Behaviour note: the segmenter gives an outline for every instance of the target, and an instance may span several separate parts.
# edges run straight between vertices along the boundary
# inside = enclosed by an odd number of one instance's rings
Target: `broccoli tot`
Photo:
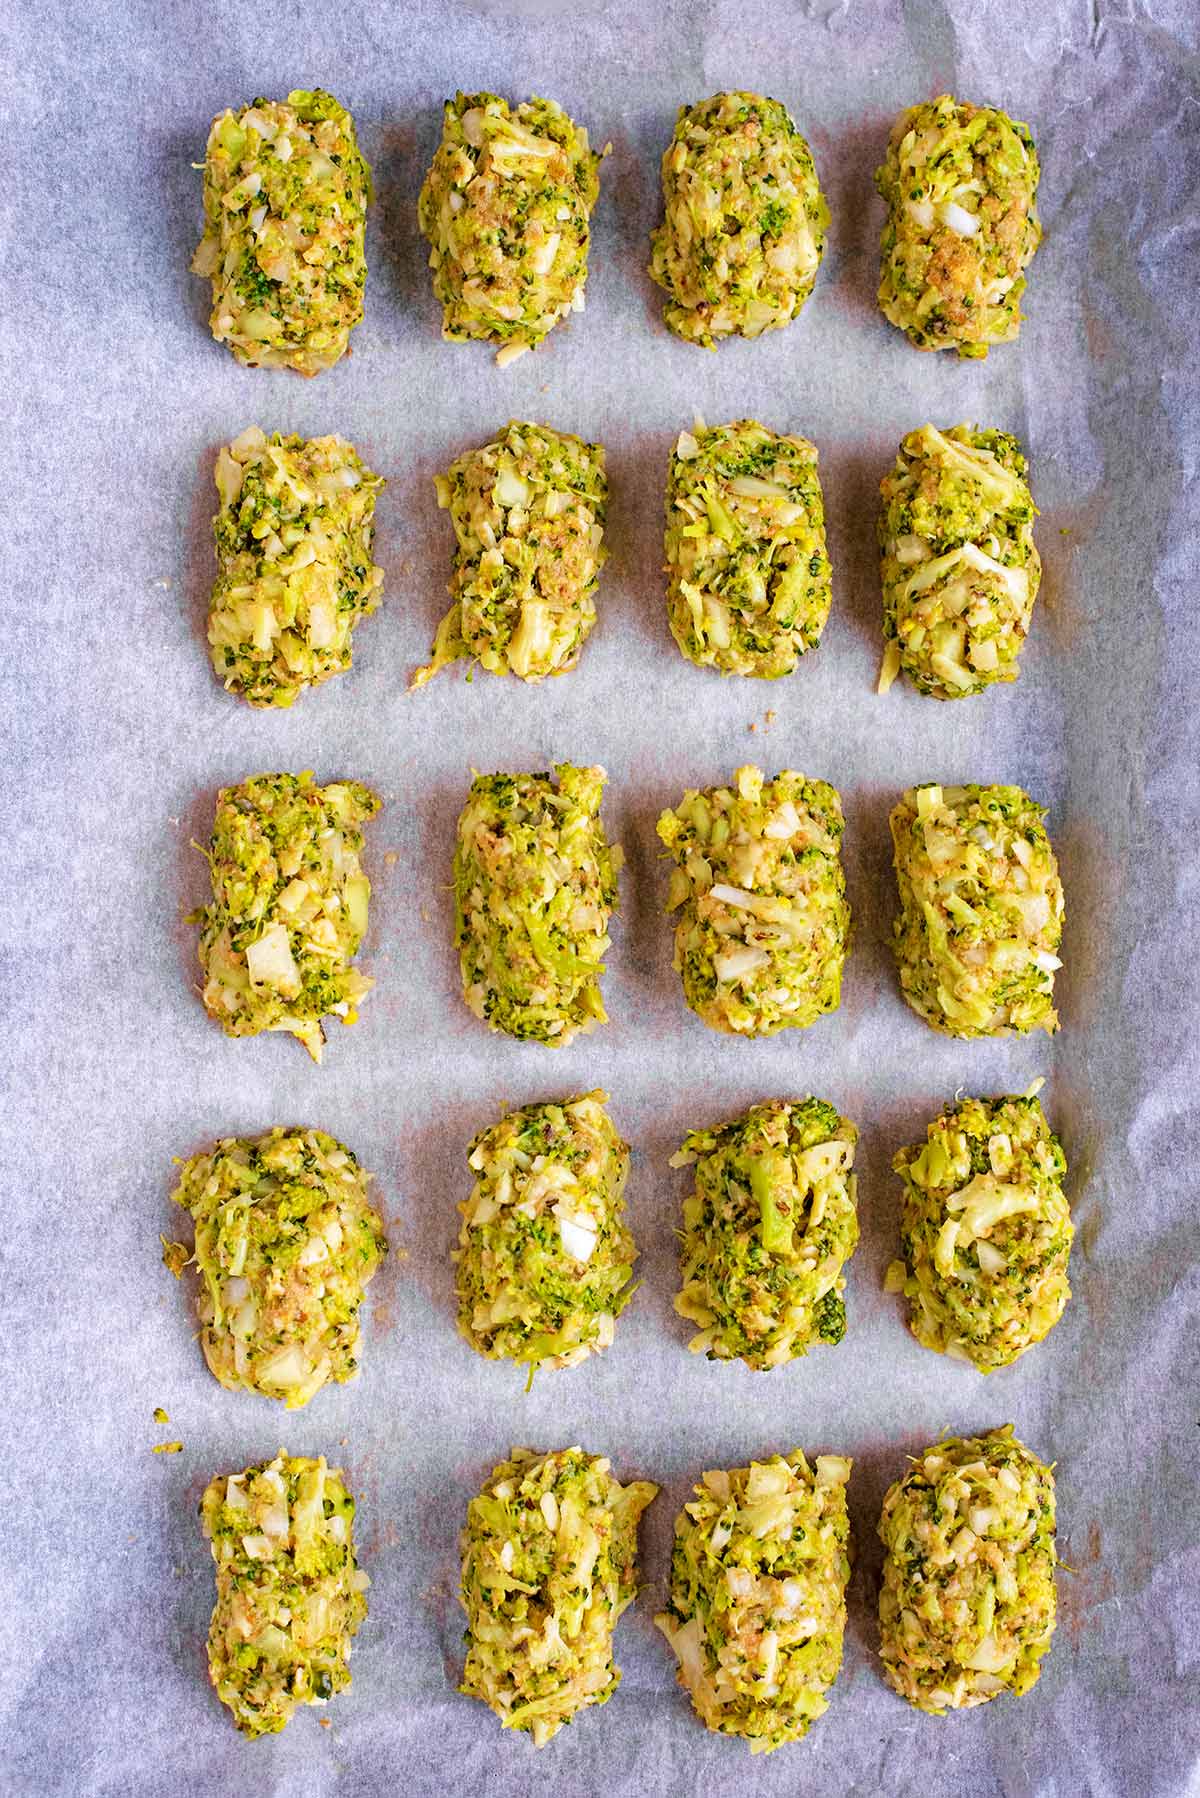
[[[381,801],[358,782],[338,782],[320,788],[307,773],[261,775],[219,792],[211,846],[207,853],[214,900],[189,918],[203,926],[198,954],[205,977],[202,1002],[228,1036],[245,1036],[267,1031],[290,1031],[319,1063],[324,1042],[321,1018],[332,1013],[351,1025],[372,982],[352,965],[367,927],[370,883],[361,866],[362,824],[374,815]]]
[[[885,1495],[879,1529],[885,1552],[879,1607],[883,1669],[891,1686],[915,1708],[935,1715],[984,1703],[1005,1692],[1022,1695],[1035,1685],[1056,1624],[1055,1484],[1052,1470],[1014,1437],[1011,1424],[979,1437],[943,1441],[926,1450]]]
[[[457,542],[450,592],[454,602],[437,630],[431,663],[416,674],[412,685],[423,685],[446,664],[474,657],[490,674],[512,673],[529,683],[573,669],[596,620],[595,594],[606,553],[602,545],[608,490],[603,447],[541,425],[512,420],[493,442],[459,457],[436,482],[439,506],[449,510]]]
[[[752,1752],[767,1752],[804,1737],[811,1723],[824,1714],[841,1663],[851,1548],[845,1493],[852,1462],[840,1456],[818,1456],[813,1468],[798,1449],[743,1468],[707,1472],[676,1520],[668,1610],[654,1619],[679,1659],[678,1681],[690,1694],[695,1711],[710,1730],[747,1739]]]
[[[734,786],[688,791],[678,806],[661,814],[656,830],[677,865],[672,872],[667,909],[680,912],[675,932],[674,967],[681,976],[686,1003],[712,1029],[748,1037],[767,1036],[787,1027],[805,1028],[838,1007],[851,921],[839,851],[844,826],[840,797],[830,784],[787,769],[768,781],[757,767],[747,765],[736,772]]]
[[[823,502],[815,447],[801,436],[778,436],[753,420],[681,432],[672,455],[667,485],[665,549],[669,578],[668,615],[671,631],[682,653],[697,665],[714,667],[722,673],[773,679],[793,671],[800,657],[819,643],[831,604],[831,571],[826,549]]]
[[[1052,995],[1063,926],[1063,895],[1056,859],[1043,823],[1044,811],[1020,787],[971,785],[951,788],[929,783],[906,792],[890,818],[900,906],[892,937],[903,995],[910,1006],[936,1030],[958,1037],[1006,1036],[1059,1028]]]
[[[469,1008],[495,1031],[559,1048],[606,1019],[599,986],[611,912],[616,908],[621,849],[608,843],[600,816],[605,771],[563,764],[548,773],[476,775],[459,822],[454,867],[456,911],[455,944],[459,951],[464,997]]]
[[[831,1105],[813,1096],[800,1102],[774,1101],[752,1107],[744,1116],[724,1125],[692,1132],[670,1163],[674,1167],[696,1165],[696,1186],[683,1207],[682,1286],[673,1308],[700,1328],[688,1346],[716,1360],[740,1358],[750,1367],[764,1371],[805,1354],[814,1343],[837,1344],[845,1334],[844,1267],[857,1245],[856,1181],[852,1170],[858,1130]]]
[[[910,1330],[924,1346],[971,1362],[984,1373],[1007,1365],[1047,1335],[1061,1316],[1069,1298],[1068,1265],[1073,1229],[1063,1184],[1067,1163],[1060,1143],[1050,1130],[1038,1098],[1031,1092],[1023,1096],[960,1100],[927,1126],[925,1143],[900,1149],[892,1163],[905,1184],[901,1220],[901,1258],[889,1271],[889,1285],[908,1298]]]
[[[672,140],[662,159],[664,221],[652,234],[651,278],[665,290],[664,321],[678,337],[712,348],[731,333],[750,338],[791,323],[810,296],[823,253],[829,214],[808,145],[782,104],[750,92],[724,92],[679,110]]]
[[[445,103],[442,139],[419,196],[419,227],[429,243],[434,292],[443,307],[443,336],[450,341],[486,340],[501,344],[496,360],[502,367],[539,344],[553,326],[573,311],[583,311],[592,210],[598,197],[600,155],[591,150],[587,133],[554,102],[537,97],[513,106],[493,93],[459,94]]]
[[[918,349],[956,348],[959,357],[986,358],[989,346],[1015,338],[1020,327],[1020,299],[1026,287],[1024,272],[1040,242],[1041,228],[1036,209],[1039,163],[1029,128],[998,109],[979,108],[946,95],[904,111],[893,126],[884,163],[876,172],[876,185],[889,210],[881,241],[880,309]]]
[[[226,688],[257,706],[290,706],[301,693],[352,666],[352,634],[359,619],[377,609],[384,571],[371,562],[374,507],[384,479],[368,470],[353,447],[337,436],[307,440],[251,428],[219,452],[214,476],[222,504],[213,521],[219,570],[207,620],[212,666]]]
[[[631,1276],[637,1249],[624,1222],[624,1192],[630,1153],[604,1109],[608,1094],[596,1091],[562,1101],[531,1104],[506,1116],[474,1139],[467,1159],[477,1178],[470,1198],[458,1206],[463,1218],[456,1257],[459,1331],[480,1354],[530,1366],[568,1367],[611,1345],[616,1319],[632,1296]]]
[[[366,1616],[368,1576],[357,1567],[353,1536],[355,1506],[341,1473],[322,1458],[289,1457],[281,1450],[273,1461],[210,1481],[199,1508],[216,1567],[217,1595],[208,1638],[209,1673],[220,1700],[230,1708],[237,1729],[251,1738],[283,1730],[300,1704],[320,1704],[351,1684],[348,1661],[353,1637]]]
[[[222,1385],[285,1401],[288,1409],[303,1407],[329,1380],[341,1383],[357,1377],[361,1338],[359,1311],[365,1288],[388,1250],[382,1220],[367,1200],[368,1175],[347,1147],[319,1130],[277,1128],[259,1139],[226,1139],[184,1163],[174,1199],[191,1214],[195,1227],[194,1259],[202,1282],[197,1304],[203,1351],[211,1372]]]
[[[990,685],[1015,680],[1040,581],[1041,564],[1033,539],[1032,521],[1037,514],[1025,477],[1027,464],[1015,437],[963,424],[943,433],[930,424],[910,433],[901,444],[894,468],[881,484],[883,504],[878,529],[881,550],[885,653],[879,691],[886,691],[901,670],[920,692],[942,700],[980,693]]]
[[[648,1481],[635,1481],[622,1487],[611,1474],[609,1460],[574,1447],[543,1455],[521,1447],[494,1469],[479,1495],[470,1502],[462,1542],[461,1602],[467,1614],[467,1654],[461,1691],[488,1704],[505,1728],[527,1731],[541,1748],[584,1707],[608,1702],[621,1676],[612,1659],[615,1624],[636,1595],[637,1522],[659,1489]]]
[[[362,320],[366,270],[364,243],[366,210],[372,196],[370,168],[358,148],[353,118],[332,96],[320,90],[294,90],[283,103],[259,99],[237,113],[226,111],[214,121],[208,140],[204,170],[205,233],[192,262],[193,273],[212,278],[211,330],[216,341],[228,343],[237,361],[252,367],[288,367],[309,377],[333,365],[348,351],[350,330]]]

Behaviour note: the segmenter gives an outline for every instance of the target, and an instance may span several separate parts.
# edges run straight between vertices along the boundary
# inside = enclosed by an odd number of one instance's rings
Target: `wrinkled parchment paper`
[[[1197,1480],[1197,794],[1195,708],[1198,14],[1186,0],[879,0],[337,4],[31,4],[8,17],[5,119],[6,719],[5,1405],[0,1781],[13,1793],[488,1794],[1183,1794],[1200,1780]],[[397,1249],[368,1296],[364,1376],[293,1416],[211,1380],[157,1240],[187,1223],[169,1203],[173,1156],[278,1122],[324,1126],[372,1168]],[[699,1472],[793,1446],[850,1453],[856,1551],[845,1662],[829,1711],[805,1742],[764,1760],[698,1726],[650,1618],[664,1596],[673,1518]],[[455,1543],[468,1497],[510,1445],[580,1442],[664,1487],[643,1528],[644,1592],[618,1631],[621,1691],[538,1754],[455,1690],[462,1662]],[[660,806],[752,759],[828,777],[843,790],[856,936],[841,1011],[812,1030],[756,1044],[718,1039],[685,1010],[672,969],[654,822]],[[944,1720],[920,1717],[885,1688],[875,1653],[879,1501],[912,1450],[1005,1421],[1059,1469],[1061,1626],[1035,1693]],[[671,1304],[682,1175],[666,1165],[685,1128],[812,1088],[859,1122],[862,1242],[849,1270],[847,1341],[769,1376],[690,1358]],[[475,1357],[455,1335],[450,1259],[468,1139],[504,1106],[603,1084],[636,1156],[628,1195],[643,1284],[606,1357],[535,1381]],[[195,932],[180,921],[207,886],[200,856],[217,786],[261,770],[366,779],[387,797],[366,852],[376,894],[362,963],[379,981],[356,1029],[334,1029],[322,1069],[286,1038],[225,1041],[195,999]],[[1071,1161],[1075,1298],[1049,1342],[989,1381],[916,1347],[882,1281],[898,1229],[891,1157],[956,1090],[1019,1090],[1038,1074]],[[201,222],[199,159],[217,111],[319,82],[352,107],[377,176],[366,319],[347,363],[313,381],[241,369],[206,333],[208,287],[186,271]],[[629,856],[606,990],[612,1025],[557,1055],[489,1036],[460,1003],[446,892],[454,822],[472,768],[540,768],[564,757],[608,766],[607,821]],[[386,606],[359,631],[356,668],[283,714],[255,713],[220,691],[203,653],[215,447],[247,426],[346,434],[390,483],[377,517]],[[925,778],[1019,781],[1047,804],[1069,902],[1058,1040],[960,1044],[937,1038],[901,1004],[885,943],[894,903],[885,818],[899,789]],[[1020,683],[958,706],[873,691],[880,647],[875,492],[901,434],[926,419],[1000,424],[1028,444],[1046,578]],[[454,87],[551,94],[607,142],[586,313],[504,373],[483,347],[443,345],[415,221],[416,194]],[[603,440],[613,491],[600,624],[575,674],[536,689],[450,672],[416,696],[404,690],[442,612],[452,537],[430,477],[515,413]],[[821,649],[781,684],[725,680],[684,663],[667,634],[659,563],[667,448],[695,411],[808,433],[821,449],[836,603]],[[261,1743],[241,1742],[208,1687],[203,1648],[214,1583],[195,1508],[204,1482],[280,1446],[343,1464],[358,1498],[360,1555],[374,1580],[350,1693]],[[979,364],[916,354],[874,309],[880,210],[870,180],[897,110],[948,88],[1031,120],[1043,162],[1044,227],[1021,339]],[[732,85],[786,100],[812,143],[834,224],[814,299],[791,329],[709,354],[669,337],[643,266],[658,207],[657,165],[678,105]]]

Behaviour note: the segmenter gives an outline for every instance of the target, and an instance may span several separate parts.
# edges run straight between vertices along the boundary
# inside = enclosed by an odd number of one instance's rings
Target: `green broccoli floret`
[[[843,1297],[835,1291],[831,1291],[820,1300],[814,1311],[815,1336],[821,1341],[831,1345],[840,1343],[846,1332],[846,1311]]]
[[[764,209],[759,219],[760,231],[764,236],[779,237],[788,221],[789,208],[786,202],[781,200],[772,200]]]

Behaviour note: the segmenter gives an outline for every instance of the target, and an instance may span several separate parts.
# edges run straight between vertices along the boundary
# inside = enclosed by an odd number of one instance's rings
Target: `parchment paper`
[[[880,0],[364,4],[32,4],[6,16],[4,393],[7,406],[5,734],[5,1400],[0,1777],[14,1794],[488,1794],[1179,1794],[1200,1789],[1197,1467],[1197,736],[1194,719],[1199,13],[1185,0]],[[176,1234],[171,1157],[278,1122],[316,1124],[346,1139],[371,1170],[398,1249],[368,1296],[364,1377],[293,1416],[211,1380],[194,1339],[190,1294],[159,1266],[159,1233]],[[857,1551],[845,1661],[828,1713],[804,1743],[764,1760],[698,1725],[650,1618],[663,1600],[673,1518],[699,1472],[795,1445],[852,1454]],[[617,1634],[622,1689],[538,1754],[455,1690],[462,1662],[456,1543],[468,1497],[510,1445],[580,1442],[664,1487],[643,1528],[644,1591]],[[717,1039],[685,1010],[673,971],[654,821],[660,806],[752,759],[826,776],[843,790],[856,936],[841,1011],[812,1030],[756,1044]],[[884,1687],[877,1659],[878,1503],[909,1451],[1005,1421],[1059,1469],[1061,1626],[1036,1692],[941,1721],[918,1716]],[[671,1304],[682,1175],[666,1165],[685,1128],[814,1088],[859,1122],[862,1243],[850,1267],[846,1342],[769,1376],[690,1358]],[[450,1260],[468,1138],[506,1105],[602,1085],[636,1152],[629,1199],[643,1285],[605,1357],[523,1388],[520,1371],[477,1359],[455,1335]],[[376,893],[362,963],[379,981],[356,1029],[334,1029],[320,1070],[288,1039],[227,1042],[199,1007],[189,906],[206,897],[201,857],[217,786],[259,771],[303,768],[366,779],[388,799],[366,854]],[[352,107],[377,176],[366,315],[350,361],[313,381],[241,369],[207,334],[208,287],[186,272],[201,220],[199,162],[216,111],[319,82]],[[1071,1160],[1075,1298],[1049,1342],[989,1381],[917,1347],[881,1282],[896,1243],[898,1192],[889,1159],[955,1091],[1019,1091],[1037,1074]],[[558,757],[608,766],[608,823],[629,856],[606,990],[612,1025],[557,1055],[489,1036],[460,1002],[447,888],[454,822],[472,768],[542,768]],[[213,682],[203,648],[215,447],[249,425],[348,436],[390,483],[377,517],[386,606],[359,632],[356,668],[282,714],[252,713]],[[885,818],[900,788],[925,778],[1016,780],[1048,804],[1069,903],[1058,1040],[959,1044],[937,1038],[900,1001],[886,943],[894,902]],[[880,649],[875,493],[902,433],[925,420],[998,423],[1028,444],[1046,579],[1020,683],[955,707],[873,690]],[[441,343],[414,201],[455,86],[553,95],[613,149],[603,172],[586,313],[504,373],[484,348]],[[613,490],[600,623],[576,674],[535,689],[452,673],[407,696],[443,607],[452,538],[430,476],[515,413],[605,441]],[[750,415],[818,442],[829,517],[836,606],[821,649],[781,684],[727,681],[684,664],[665,629],[661,498],[669,443],[697,408],[714,421]],[[214,1582],[195,1507],[205,1481],[280,1446],[343,1463],[359,1500],[360,1557],[374,1579],[349,1693],[259,1744],[240,1741],[208,1686],[203,1650]],[[874,309],[880,210],[870,179],[898,109],[948,89],[1031,120],[1043,162],[1044,227],[1021,339],[979,364],[916,354]],[[787,101],[812,143],[834,222],[815,296],[795,326],[709,355],[666,334],[644,264],[675,107],[728,85],[762,89]]]

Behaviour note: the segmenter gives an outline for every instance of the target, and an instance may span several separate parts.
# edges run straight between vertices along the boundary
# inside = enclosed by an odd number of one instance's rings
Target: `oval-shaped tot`
[[[598,197],[600,155],[591,150],[587,133],[554,102],[536,97],[513,106],[493,93],[458,94],[444,106],[443,136],[418,199],[419,228],[429,242],[434,293],[443,306],[443,336],[452,341],[483,340],[501,344],[496,360],[502,367],[539,344],[552,327],[572,311],[583,311],[592,210]]]
[[[880,309],[918,349],[956,349],[960,357],[985,358],[991,346],[1017,337],[1026,270],[1041,239],[1041,227],[1036,208],[1039,163],[1029,127],[996,108],[980,108],[944,95],[904,111],[893,126],[884,163],[876,170],[875,183],[889,210],[881,241]]]
[[[202,926],[198,953],[205,980],[202,996],[205,1007],[229,1036],[253,1036],[265,1031],[291,1032],[319,1063],[324,1042],[321,1018],[332,1014],[348,1025],[357,1020],[357,1006],[374,983],[351,965],[367,929],[370,883],[358,860],[364,841],[360,826],[379,810],[379,797],[358,782],[338,782],[319,788],[307,772],[264,774],[219,792],[212,839],[207,852],[214,900],[189,918]]]
[[[1027,464],[1014,436],[963,424],[944,433],[927,424],[903,439],[894,468],[881,482],[882,508],[879,520],[885,652],[882,692],[902,670],[920,692],[942,700],[980,693],[994,683],[1015,681],[1040,582],[1041,562],[1033,540],[1033,520],[1037,514],[1025,477]]]
[[[662,159],[664,221],[652,234],[651,278],[667,292],[663,320],[676,335],[711,348],[731,333],[750,338],[791,323],[811,293],[823,253],[829,214],[807,143],[781,102],[735,90],[680,108],[672,140]]]
[[[669,579],[668,618],[675,641],[688,660],[729,673],[773,679],[791,672],[802,655],[818,645],[831,605],[831,570],[826,548],[823,500],[814,445],[800,436],[779,436],[750,419],[724,426],[696,427],[679,435],[673,450],[667,483],[665,549]]]
[[[353,630],[361,618],[378,608],[384,571],[371,561],[374,503],[386,483],[367,468],[353,447],[337,435],[311,440],[251,428],[219,452],[214,476],[222,504],[213,521],[218,567],[208,618],[208,638],[214,670],[226,688],[257,706],[289,707],[302,692],[351,667]]]
[[[766,782],[760,769],[749,765],[737,770],[734,786],[688,791],[679,806],[660,815],[657,831],[675,862],[667,909],[680,911],[675,932],[674,967],[681,975],[686,1002],[710,1028],[749,1037],[765,1036],[787,1027],[806,1027],[838,1006],[851,920],[839,850],[844,825],[840,797],[830,784],[787,769]]]
[[[879,1604],[882,1661],[889,1684],[915,1708],[935,1715],[980,1704],[1006,1692],[1021,1696],[1036,1684],[1056,1623],[1054,1473],[1014,1436],[1011,1424],[978,1437],[945,1440],[926,1450],[885,1495],[878,1531],[886,1550]]]
[[[474,1137],[467,1160],[477,1179],[470,1197],[459,1205],[463,1220],[455,1256],[459,1330],[472,1347],[487,1358],[505,1358],[531,1368],[572,1366],[611,1345],[616,1319],[632,1296],[632,1271],[637,1251],[623,1218],[630,1149],[617,1133],[605,1109],[608,1094],[598,1090],[561,1101],[536,1102],[511,1113]]]
[[[355,1505],[340,1470],[328,1467],[324,1458],[289,1457],[281,1450],[273,1461],[213,1479],[204,1492],[199,1511],[216,1566],[217,1595],[208,1638],[210,1680],[240,1731],[252,1738],[282,1730],[301,1704],[321,1704],[352,1683],[348,1665],[353,1637],[367,1615],[367,1576],[356,1563],[353,1533]]]
[[[253,1391],[284,1402],[289,1410],[304,1406],[329,1380],[342,1383],[357,1377],[361,1347],[359,1312],[365,1291],[388,1248],[381,1217],[368,1202],[368,1175],[348,1148],[321,1130],[276,1128],[258,1139],[225,1139],[185,1162],[173,1198],[191,1214],[195,1229],[194,1261],[201,1281],[197,1301],[203,1352],[212,1374],[226,1388]]]
[[[211,127],[204,166],[205,232],[192,263],[192,272],[212,279],[211,330],[216,341],[227,343],[238,361],[250,367],[285,367],[310,376],[332,366],[348,351],[350,330],[362,320],[366,270],[364,241],[366,209],[372,196],[370,168],[358,148],[352,116],[329,94],[320,89],[292,91],[285,102],[256,99],[251,106],[221,114]]]
[[[529,683],[573,669],[596,620],[595,596],[606,551],[602,545],[608,493],[603,447],[541,425],[512,420],[493,442],[459,457],[436,482],[439,505],[449,511],[457,542],[450,591],[454,603],[438,628],[430,664],[418,671],[411,685],[422,686],[445,665],[474,657],[490,674],[512,673]]]
[[[479,1495],[470,1502],[462,1541],[461,1601],[467,1616],[467,1654],[461,1691],[488,1704],[504,1727],[528,1732],[539,1749],[585,1707],[608,1702],[621,1678],[613,1659],[613,1629],[637,1592],[637,1522],[659,1489],[647,1480],[621,1486],[611,1474],[609,1460],[574,1447],[547,1454],[520,1448],[494,1469]]]
[[[828,1102],[812,1097],[799,1101],[776,1100],[756,1106],[735,1121],[690,1133],[670,1165],[696,1167],[696,1189],[684,1203],[681,1248],[682,1287],[674,1302],[674,1310],[700,1327],[688,1347],[717,1361],[739,1358],[756,1370],[767,1370],[804,1355],[813,1344],[838,1344],[845,1334],[844,1267],[859,1241],[853,1161],[858,1130]]]
[[[1070,1295],[1068,1263],[1074,1233],[1063,1185],[1067,1162],[1060,1142],[1051,1132],[1036,1092],[986,1099],[968,1098],[957,1101],[927,1126],[926,1142],[899,1149],[891,1164],[905,1184],[901,1215],[901,1257],[888,1279],[909,1301],[909,1328],[922,1345],[972,1363],[984,1373],[1008,1365],[1047,1335],[1062,1315]]]
[[[930,783],[907,791],[890,816],[900,908],[893,930],[893,945],[905,1001],[935,1029],[958,1037],[1006,1036],[1059,1028],[1052,996],[1063,927],[1064,903],[1057,862],[1043,823],[1045,811],[1017,786],[944,786]]]
[[[559,1048],[607,1019],[599,989],[611,913],[616,908],[621,849],[608,843],[600,815],[605,770],[562,763],[551,773],[476,775],[459,821],[454,865],[455,933],[466,1003],[492,1030]]]
[[[678,1681],[690,1694],[696,1713],[710,1730],[748,1740],[752,1752],[768,1752],[805,1736],[811,1723],[824,1714],[841,1663],[846,1617],[845,1590],[850,1570],[851,1542],[845,1495],[852,1462],[843,1456],[819,1456],[813,1468],[799,1449],[745,1467],[706,1473],[676,1520],[669,1608],[654,1619],[679,1659]]]

